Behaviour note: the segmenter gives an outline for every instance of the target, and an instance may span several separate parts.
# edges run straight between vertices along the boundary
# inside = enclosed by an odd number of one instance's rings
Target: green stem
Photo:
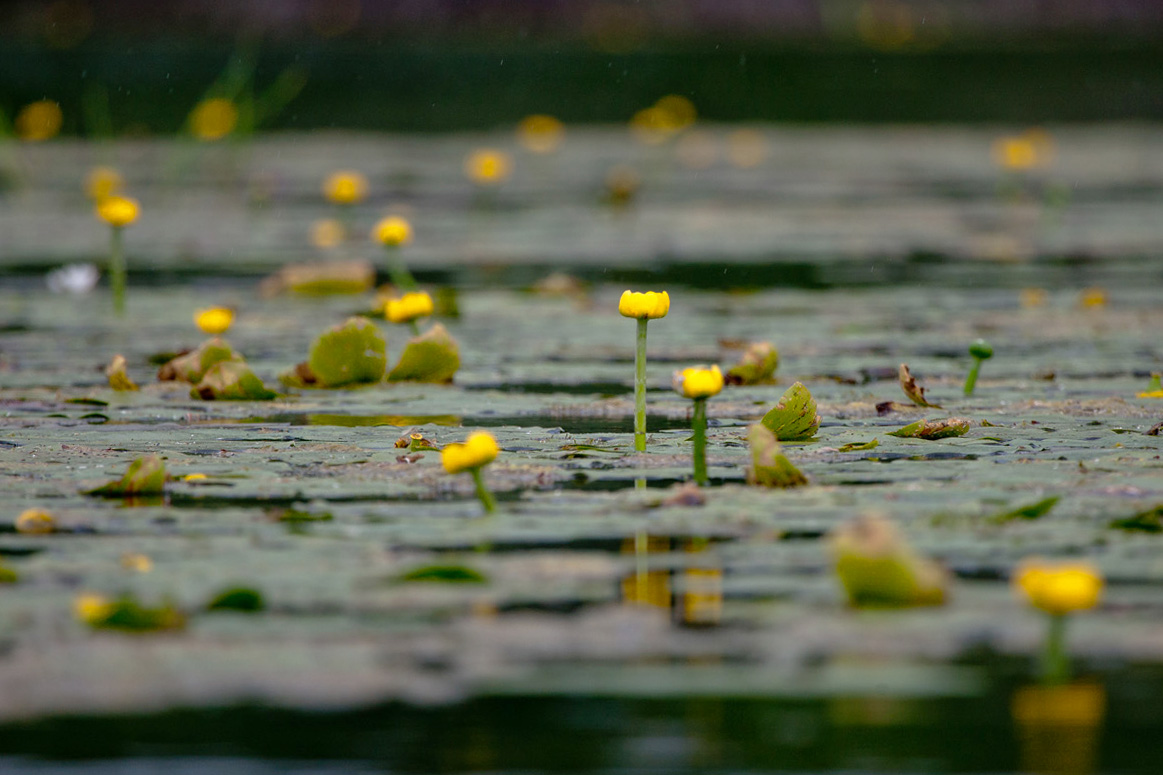
[[[973,393],[980,369],[982,361],[975,358],[972,366],[967,376],[964,388],[964,395],[968,396]]]
[[[386,246],[388,257],[388,270],[390,279],[393,285],[405,292],[411,292],[417,290],[418,286],[413,276],[404,263],[400,255],[400,248],[396,246]]]
[[[694,408],[692,418],[693,440],[693,456],[694,478],[696,484],[701,487],[708,483],[706,467],[706,433],[707,423],[706,406],[707,402],[706,398],[694,399]]]
[[[420,329],[417,321],[413,319],[409,323],[413,336],[417,337],[420,336]]]
[[[114,226],[111,230],[110,261],[110,278],[114,311],[117,316],[123,316],[125,312],[125,302],[127,278],[127,272],[122,240],[122,229]]]
[[[1068,616],[1061,614],[1050,614],[1049,618],[1046,639],[1042,656],[1041,673],[1041,679],[1043,683],[1053,685],[1066,683],[1070,676],[1070,668],[1065,646],[1065,635]]]
[[[486,513],[491,514],[496,511],[496,505],[494,497],[487,488],[484,482],[481,467],[470,469],[475,485],[477,495]]]
[[[635,440],[635,451],[644,452],[646,448],[646,366],[647,318],[639,318],[637,322],[637,342],[635,366],[635,421],[634,426]]]

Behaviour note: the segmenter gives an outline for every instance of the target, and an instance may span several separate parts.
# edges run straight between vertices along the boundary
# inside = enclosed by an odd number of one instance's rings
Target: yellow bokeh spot
[[[225,307],[214,307],[196,311],[194,318],[195,323],[200,330],[209,335],[218,335],[226,332],[231,326],[234,320],[235,313],[232,309]]]
[[[15,528],[17,532],[27,534],[46,534],[54,532],[56,528],[56,520],[50,512],[36,508],[30,508],[21,513],[16,519]]]
[[[1104,289],[1097,287],[1092,287],[1083,290],[1080,296],[1079,301],[1080,306],[1087,308],[1098,308],[1105,307],[1108,302],[1108,296]]]
[[[386,246],[396,247],[409,243],[412,239],[412,229],[408,220],[399,216],[388,216],[379,221],[374,228],[372,234],[373,239]]]
[[[230,100],[223,98],[213,98],[204,100],[196,105],[190,116],[190,129],[198,139],[205,141],[213,141],[221,139],[231,133],[237,125],[238,115],[238,110]]]
[[[711,132],[694,130],[683,135],[676,144],[675,151],[679,161],[684,167],[695,170],[702,170],[710,168],[719,160],[719,145],[717,139]]]
[[[317,219],[312,226],[311,235],[312,243],[317,247],[323,249],[330,249],[342,244],[346,236],[346,230],[342,222],[334,218]]]
[[[130,571],[141,573],[147,573],[151,571],[153,567],[153,562],[147,555],[139,553],[126,553],[122,555],[120,562],[123,568]]]
[[[120,193],[124,185],[123,177],[115,168],[104,166],[100,166],[92,168],[86,178],[86,191],[89,197],[97,203],[109,197]]]
[[[627,289],[620,298],[618,310],[625,317],[640,319],[655,319],[665,317],[669,311],[670,301],[668,292],[634,292]]]
[[[552,116],[541,114],[529,115],[521,121],[518,127],[518,139],[521,145],[531,153],[546,154],[554,152],[561,144],[564,138],[565,130],[561,121]]]
[[[336,204],[347,205],[358,203],[365,198],[368,188],[368,183],[365,177],[357,171],[342,170],[334,173],[325,180],[323,186],[323,193],[328,200]]]
[[[511,157],[505,152],[494,149],[480,149],[469,155],[465,162],[464,169],[466,175],[477,184],[486,185],[496,185],[508,178],[511,173],[512,167]]]
[[[122,228],[132,224],[137,220],[140,208],[136,200],[126,197],[114,195],[99,201],[96,206],[96,213],[99,218],[115,228]]]
[[[697,111],[691,100],[681,95],[668,95],[659,99],[654,107],[666,117],[666,123],[674,129],[679,130],[693,124],[697,117]]]
[[[687,398],[696,399],[704,399],[718,394],[724,386],[724,378],[718,365],[714,365],[708,368],[703,366],[687,368],[675,374],[674,381],[674,386],[677,392]]]
[[[499,452],[499,448],[493,436],[486,432],[481,431],[471,434],[464,443],[453,443],[446,445],[442,451],[442,465],[448,473],[454,474],[482,467],[495,460]]]
[[[398,299],[389,298],[385,303],[384,309],[386,319],[393,323],[407,323],[422,317],[432,316],[434,309],[434,304],[430,295],[426,292],[408,292]]]
[[[1019,296],[1019,302],[1021,307],[1025,309],[1029,309],[1041,307],[1045,305],[1048,299],[1048,295],[1047,291],[1041,288],[1033,287],[1022,289]]]
[[[899,49],[914,40],[915,28],[910,7],[906,4],[889,0],[868,0],[860,6],[857,17],[857,30],[864,43],[876,49],[887,50]]]
[[[1032,605],[1051,614],[1062,615],[1075,611],[1093,608],[1098,603],[1103,585],[1102,576],[1094,566],[1081,562],[1070,562],[1053,564],[1037,559],[1032,559],[1023,563],[1014,576],[1014,585]]]
[[[87,624],[97,624],[105,620],[112,611],[113,605],[103,596],[91,593],[86,593],[78,596],[74,602],[74,612],[77,618]]]
[[[752,129],[739,129],[730,133],[727,138],[726,158],[729,164],[735,167],[743,169],[750,169],[758,166],[766,160],[768,152],[766,140],[759,131]]]
[[[49,100],[39,100],[23,107],[16,116],[14,124],[16,135],[22,140],[30,142],[38,142],[50,139],[58,134],[62,126],[63,116],[60,106],[56,102]]]

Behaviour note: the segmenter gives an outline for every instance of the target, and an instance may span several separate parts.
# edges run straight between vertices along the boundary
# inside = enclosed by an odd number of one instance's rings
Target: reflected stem
[[[693,443],[693,458],[694,480],[697,485],[701,487],[706,486],[708,481],[706,465],[706,440],[707,418],[706,410],[707,398],[694,399],[694,407],[692,417]]]
[[[1065,647],[1065,639],[1068,616],[1063,614],[1050,614],[1046,638],[1041,661],[1041,681],[1048,685],[1058,685],[1067,683],[1070,678],[1070,666]]]

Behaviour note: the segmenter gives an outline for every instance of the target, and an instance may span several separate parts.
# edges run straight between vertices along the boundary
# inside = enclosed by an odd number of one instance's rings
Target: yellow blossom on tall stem
[[[646,356],[647,324],[649,320],[664,317],[668,314],[670,303],[668,292],[636,292],[628,290],[621,295],[619,302],[619,313],[625,317],[637,319],[637,343],[635,365],[635,450],[641,452],[646,450],[646,402],[645,398],[646,384]]]
[[[392,215],[381,219],[372,230],[372,238],[383,245],[388,256],[388,269],[393,284],[404,291],[413,291],[417,288],[415,280],[400,256],[401,248],[412,241],[413,234],[411,224],[406,218],[396,215]]]
[[[124,315],[127,278],[127,272],[123,246],[122,231],[137,220],[140,208],[136,200],[121,196],[109,196],[97,202],[96,215],[111,227],[110,264],[110,278],[115,315]]]
[[[450,443],[443,448],[441,456],[443,466],[448,473],[453,474],[468,472],[472,475],[477,495],[486,513],[493,513],[496,508],[495,500],[484,484],[482,472],[483,467],[495,460],[499,453],[499,448],[493,436],[487,432],[479,431],[469,435],[465,442]]]
[[[706,430],[707,426],[706,403],[708,398],[721,392],[724,385],[724,379],[720,369],[716,364],[709,367],[703,366],[689,367],[674,374],[673,386],[679,394],[694,401],[694,407],[692,415],[694,480],[697,485],[703,486],[707,484],[706,461]]]
[[[1014,587],[1031,605],[1045,612],[1050,620],[1042,660],[1042,680],[1048,683],[1062,683],[1069,679],[1069,665],[1065,650],[1065,629],[1069,615],[1075,612],[1094,608],[1100,600],[1103,584],[1101,573],[1091,564],[1077,561],[1050,563],[1038,558],[1031,558],[1020,565],[1012,578]]]

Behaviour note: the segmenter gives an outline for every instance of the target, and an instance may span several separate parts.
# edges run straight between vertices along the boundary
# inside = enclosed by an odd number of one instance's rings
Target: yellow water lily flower
[[[704,366],[690,367],[674,374],[674,386],[677,392],[687,398],[696,399],[704,399],[717,394],[721,391],[724,385],[724,378],[718,365],[713,365],[708,368]]]
[[[399,216],[388,216],[378,222],[372,232],[372,238],[384,245],[394,247],[409,243],[412,239],[412,229],[408,220]]]
[[[432,316],[434,309],[433,298],[426,292],[421,291],[408,293],[397,299],[388,299],[385,303],[385,316],[391,323],[407,323],[422,317]]]
[[[1090,609],[1098,604],[1103,585],[1103,578],[1095,566],[1083,562],[1049,563],[1034,558],[1022,564],[1014,578],[1014,585],[1033,606],[1054,615],[1064,615],[1074,611]]]
[[[551,115],[536,114],[525,117],[518,126],[518,140],[527,151],[538,154],[547,154],[556,150],[563,140],[565,130],[561,121]]]
[[[464,443],[450,443],[443,448],[441,457],[443,466],[448,473],[454,474],[481,468],[496,459],[500,450],[496,441],[492,435],[486,432],[479,431],[469,435]]]
[[[368,188],[368,183],[365,177],[357,171],[342,170],[334,173],[325,180],[323,186],[323,192],[327,199],[335,204],[348,205],[358,203],[365,198]]]
[[[233,323],[235,314],[232,309],[225,307],[213,307],[197,311],[194,316],[194,320],[199,329],[208,335],[219,335],[227,331]]]
[[[50,139],[58,134],[62,126],[63,116],[60,106],[56,102],[49,100],[41,100],[29,104],[22,108],[15,118],[14,127],[17,136],[22,140],[32,142],[38,142]]]
[[[138,218],[140,207],[137,201],[129,197],[117,196],[109,196],[97,203],[96,213],[99,218],[115,228],[123,228],[134,223]]]
[[[235,128],[238,118],[238,111],[236,107],[229,99],[221,98],[211,98],[198,103],[190,115],[190,129],[198,139],[205,141],[213,141],[218,140],[230,134]]]
[[[621,295],[618,307],[620,314],[628,318],[647,319],[655,319],[664,317],[668,314],[670,303],[668,292],[635,292],[628,290]]]
[[[36,508],[30,508],[21,513],[16,519],[15,528],[17,532],[27,534],[46,534],[54,532],[56,528],[56,520],[50,512]]]
[[[510,156],[505,152],[493,149],[481,149],[474,152],[466,159],[464,167],[465,174],[476,183],[483,185],[495,185],[504,181],[511,174],[512,162]]]

